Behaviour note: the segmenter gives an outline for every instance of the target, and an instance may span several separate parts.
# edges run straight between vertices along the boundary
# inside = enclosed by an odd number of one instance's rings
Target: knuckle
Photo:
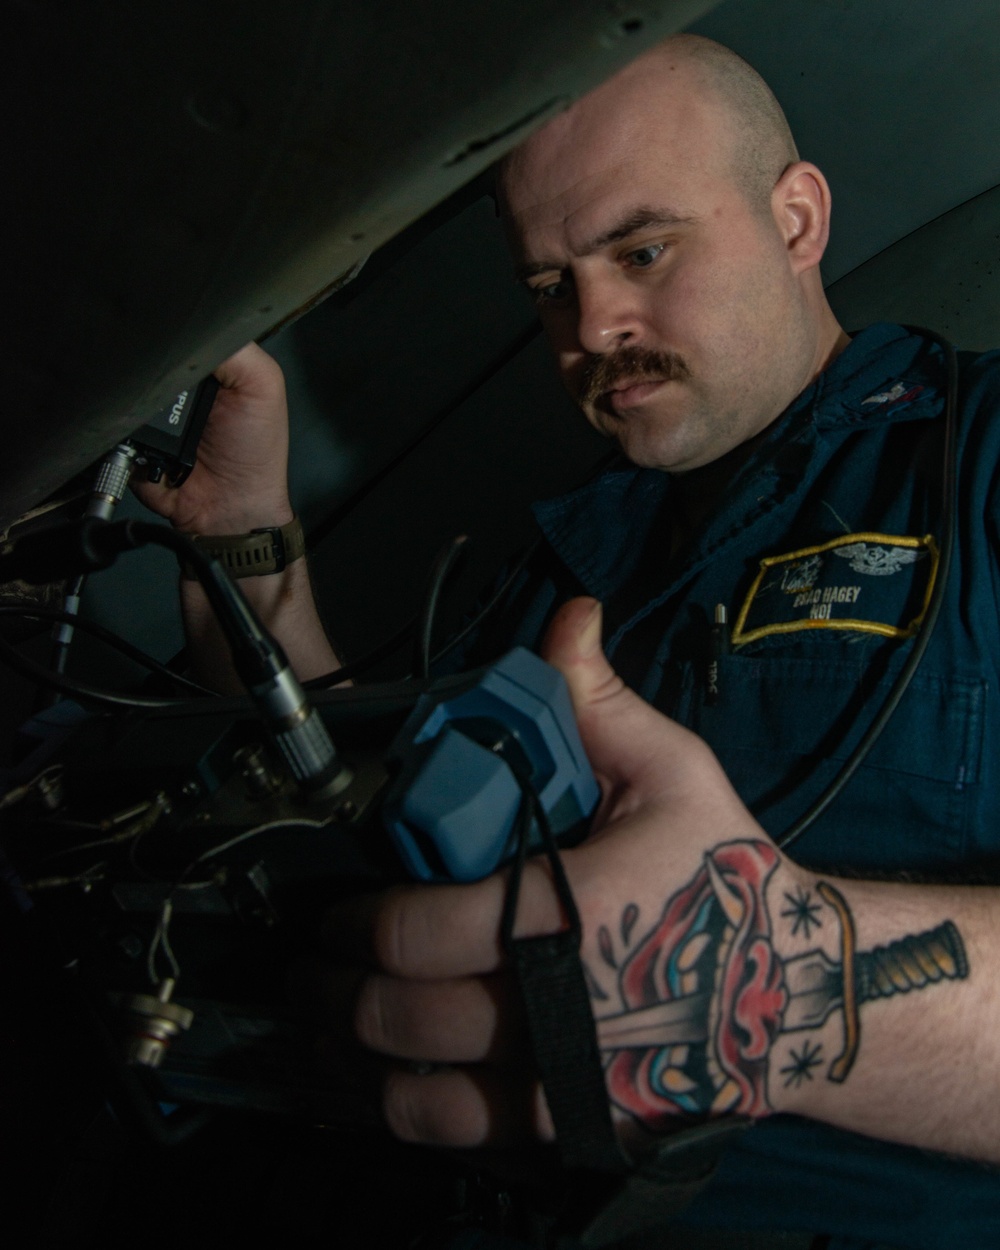
[[[388,1129],[400,1140],[444,1147],[471,1148],[483,1145],[491,1139],[491,1114],[486,1101],[460,1070],[447,1070],[431,1075],[418,1075],[400,1070],[389,1074],[383,1087],[383,1113]]]
[[[369,1049],[384,1050],[387,1037],[387,1027],[384,988],[382,979],[378,977],[368,977],[362,984],[355,1003],[353,1019],[354,1032],[359,1041]]]
[[[418,1083],[411,1075],[401,1072],[390,1072],[384,1081],[382,1093],[382,1111],[387,1126],[392,1134],[400,1140],[408,1142],[431,1142],[436,1139],[428,1135],[427,1117]]]
[[[410,926],[409,906],[412,895],[405,887],[396,887],[386,892],[375,922],[373,937],[374,953],[378,965],[391,974],[399,976],[405,975],[410,944],[408,937]]]

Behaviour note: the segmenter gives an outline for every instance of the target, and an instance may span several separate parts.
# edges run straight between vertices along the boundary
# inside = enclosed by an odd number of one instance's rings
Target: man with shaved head
[[[848,342],[825,302],[818,267],[828,232],[829,191],[817,168],[800,161],[782,113],[764,83],[736,55],[705,39],[682,35],[653,50],[548,125],[505,160],[500,177],[501,204],[520,273],[534,297],[565,381],[593,425],[616,440],[633,463],[679,473],[707,464],[761,432]]]
[[[996,887],[939,883],[991,878],[998,853],[997,541],[998,385],[990,357],[963,360],[954,435],[961,492],[952,545],[941,483],[949,351],[931,336],[882,324],[848,337],[827,305],[818,269],[830,225],[830,193],[821,171],[799,157],[781,110],[765,84],[738,56],[705,39],[681,35],[658,46],[541,129],[502,163],[498,202],[520,276],[534,299],[564,382],[592,425],[615,441],[624,457],[592,484],[536,510],[545,541],[478,649],[483,657],[519,641],[536,647],[564,673],[602,798],[587,839],[561,857],[580,923],[580,999],[536,962],[537,988],[499,934],[509,874],[466,885],[404,887],[333,910],[323,934],[334,964],[315,973],[323,1011],[383,1061],[382,1112],[398,1137],[440,1146],[510,1148],[523,1160],[554,1137],[568,1160],[632,1171],[617,1199],[583,1234],[595,1246],[664,1225],[705,1170],[704,1137],[733,1138],[713,1180],[677,1226],[650,1244],[688,1246],[986,1246],[1000,1243],[995,1165],[1000,1161],[1000,925]],[[171,499],[175,524],[209,536],[291,520],[283,479],[280,376],[256,348],[223,366],[224,395],[201,466]],[[301,561],[255,584],[253,594],[305,677],[335,663],[316,623]],[[513,936],[544,939],[564,928],[569,908],[543,856],[525,864]],[[192,638],[206,656],[213,646],[196,588],[185,588]],[[240,461],[238,433],[222,426],[238,409],[257,459]],[[861,738],[893,700],[900,708],[871,746]]]

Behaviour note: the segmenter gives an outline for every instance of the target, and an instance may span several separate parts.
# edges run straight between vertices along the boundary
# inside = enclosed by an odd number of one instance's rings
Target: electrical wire
[[[176,981],[180,974],[179,966],[169,942],[168,931],[173,912],[173,889],[164,899],[156,927],[147,952],[146,966],[148,977],[152,985],[158,988],[161,983],[156,974],[156,957],[158,950],[162,948],[170,966],[172,979]]]
[[[361,675],[399,650],[407,643],[417,627],[418,619],[415,615],[399,630],[388,639],[358,660],[343,666],[326,674],[303,682],[303,688],[307,690],[317,690],[326,689],[348,682]]]
[[[215,608],[211,585],[212,567],[208,558],[185,536],[167,526],[135,521],[107,522],[95,517],[84,518],[74,535],[81,545],[76,556],[86,555],[90,568],[107,567],[119,554],[149,544],[166,547],[181,559],[187,559],[199,574],[210,600]],[[4,639],[0,638],[0,658],[16,670],[36,681],[88,702],[117,709],[121,707],[155,709],[180,706],[188,701],[135,695],[126,696],[92,687],[64,676],[57,675],[23,655]],[[56,540],[66,542],[62,536],[69,527],[46,533],[38,549],[45,554]],[[96,536],[101,536],[103,547],[99,554],[90,544]],[[27,553],[22,553],[21,560],[28,559]]]
[[[499,606],[542,543],[540,535],[529,545],[504,581],[487,603],[465,627],[437,652],[431,657],[431,666],[437,664],[463,642],[470,634],[479,629],[488,616]]]
[[[468,535],[460,535],[453,538],[439,551],[432,568],[419,620],[419,627],[414,662],[414,671],[418,677],[426,679],[430,674],[432,634],[441,593],[450,573],[468,541]]]
[[[936,332],[917,327],[905,327],[938,343],[945,355],[947,373],[941,518],[941,544],[933,590],[919,634],[909,655],[881,707],[851,754],[829,785],[798,820],[783,834],[774,840],[781,849],[785,849],[800,837],[827,809],[866,758],[902,699],[927,649],[942,606],[953,555],[956,524],[958,364],[955,347]]]
[[[53,640],[50,664],[52,671],[60,675],[65,674],[74,628],[78,622],[80,601],[87,581],[87,574],[80,574],[71,583],[64,598],[63,619],[61,624],[70,626],[70,628],[57,631]]]
[[[104,567],[120,554],[150,544],[165,547],[194,567],[212,607],[221,621],[226,615],[225,586],[215,582],[216,566],[188,537],[163,525],[131,520],[116,523],[104,522],[105,529],[89,529],[85,541],[82,532],[82,526],[98,524],[98,518],[89,518],[82,521],[80,539],[83,543],[100,535],[104,545],[98,558],[105,561]],[[95,688],[64,676],[57,676],[43,666],[23,655],[4,639],[0,638],[0,660],[33,680],[70,694],[79,699],[117,710],[122,708],[163,709],[189,705],[190,701],[137,695],[124,695]],[[251,707],[257,706],[250,697],[244,703]],[[93,560],[97,554],[93,551],[87,554]]]
[[[17,605],[0,605],[0,615],[8,615],[33,620],[72,624],[75,629],[89,634],[134,662],[200,695],[219,697],[218,693],[174,671],[112,631],[97,623],[79,617],[62,609],[30,608]],[[53,672],[60,676],[64,675],[62,669],[52,668]]]
[[[153,829],[162,815],[170,810],[170,802],[164,792],[159,792],[152,800],[143,805],[142,809],[124,828],[106,837],[72,845],[50,853],[34,863],[32,868],[84,851],[118,845],[140,838]],[[116,823],[112,817],[110,823]]]
[[[101,860],[77,875],[72,876],[46,877],[24,882],[22,887],[29,894],[48,889],[63,888],[70,885],[81,884],[88,886],[99,883],[107,877],[107,861]]]
[[[540,533],[524,550],[511,569],[509,574],[487,602],[465,626],[431,657],[430,664],[434,666],[447,656],[472,634],[480,628],[483,623],[504,600],[521,574],[543,543],[543,537]],[[613,463],[622,461],[621,453],[616,450],[605,455],[598,463],[595,474],[603,474]]]
[[[94,687],[65,676],[56,676],[47,667],[24,656],[6,640],[0,637],[0,660],[35,682],[52,687],[85,702],[114,710],[129,709],[163,709],[190,705],[194,701],[190,699],[179,699],[134,695],[126,695]]]
[[[0,797],[0,811],[10,807],[24,800],[34,788],[42,783],[48,775],[61,771],[63,766],[60,762],[48,766],[42,770],[29,781],[13,787]]]
[[[116,711],[127,709],[158,710],[192,705],[190,699],[122,694],[93,686],[72,678],[55,674],[48,668],[24,656],[7,640],[0,636],[0,661],[31,680],[70,695],[81,701]],[[327,689],[353,680],[400,649],[418,626],[419,618],[414,617],[388,639],[359,660],[302,683],[305,690]],[[468,623],[429,659],[428,669],[438,663],[475,632],[501,603],[541,543],[540,536],[529,546],[492,597]],[[90,633],[136,662],[203,696],[219,697],[218,693],[176,673],[96,623],[77,619],[75,626]],[[0,606],[0,613],[32,619],[62,620],[63,613],[55,609],[25,608],[19,605]],[[412,675],[387,685],[387,691],[407,691]],[[254,706],[249,696],[236,699],[234,708]]]
[[[318,829],[327,827],[332,821],[332,816],[321,820],[303,817],[277,819],[263,823],[241,833],[203,852],[188,864],[178,881],[178,886],[184,882],[188,873],[200,864],[261,834],[281,828],[305,827]]]
[[[419,618],[414,617],[386,641],[360,659],[331,672],[303,683],[305,690],[325,689],[354,679],[401,648],[418,626]],[[430,667],[434,666],[446,657],[473,633],[481,627],[483,623],[502,602],[542,542],[540,535],[524,551],[513,566],[510,572],[488,601],[464,627],[430,657]],[[413,679],[411,675],[395,683],[390,683],[389,688],[405,688],[405,684]]]
[[[149,810],[151,804],[149,800],[139,803],[101,820],[92,820],[88,821],[76,819],[60,815],[51,817],[44,822],[46,827],[52,826],[63,829],[70,829],[106,833],[113,828],[126,822],[130,822],[141,816]]]
[[[147,951],[147,970],[151,984],[158,987],[160,983],[156,975],[156,952],[162,949],[170,965],[172,978],[176,981],[180,976],[180,969],[169,942],[169,929],[173,912],[173,896],[179,889],[200,887],[210,882],[187,883],[186,878],[197,866],[263,833],[282,828],[294,827],[323,828],[330,824],[332,817],[321,820],[302,818],[290,818],[274,820],[260,824],[206,850],[190,861],[170,886],[162,906],[159,920]]]

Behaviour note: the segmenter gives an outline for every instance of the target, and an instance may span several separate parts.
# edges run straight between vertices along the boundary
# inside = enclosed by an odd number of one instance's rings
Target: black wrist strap
[[[582,930],[575,901],[544,813],[532,790],[525,784],[517,831],[517,852],[508,885],[501,925],[502,946],[511,964],[526,1011],[529,1035],[554,1126],[561,1159],[566,1167],[623,1172],[631,1166],[614,1132],[593,1015],[579,952]],[[537,823],[551,870],[553,883],[568,925],[558,933],[516,939],[513,935],[522,876],[533,823]]]

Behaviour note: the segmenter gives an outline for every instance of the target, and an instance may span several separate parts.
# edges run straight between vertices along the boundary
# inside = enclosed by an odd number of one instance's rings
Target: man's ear
[[[772,211],[779,230],[786,243],[793,271],[797,274],[818,266],[828,243],[831,211],[831,196],[828,184],[822,172],[813,164],[799,161],[789,165],[778,180],[772,192]]]

